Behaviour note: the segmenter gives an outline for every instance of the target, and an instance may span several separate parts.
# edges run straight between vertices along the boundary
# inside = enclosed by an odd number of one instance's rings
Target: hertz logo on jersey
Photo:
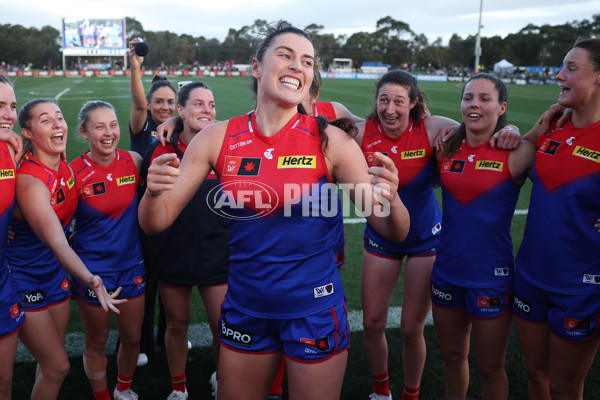
[[[425,157],[425,149],[416,149],[418,150],[403,151],[401,155],[401,159],[412,159],[421,158]]]
[[[491,170],[495,171],[502,172],[503,168],[503,163],[501,162],[490,160],[478,160],[476,164],[475,169],[480,170]]]
[[[71,175],[69,179],[67,181],[67,185],[70,190],[74,185],[75,184],[74,175]]]
[[[284,156],[278,157],[277,169],[288,168],[305,168],[316,169],[316,156],[293,155],[295,156]]]
[[[118,186],[135,183],[135,175],[128,175],[130,176],[126,176],[117,178],[117,184]]]
[[[597,163],[600,163],[600,152],[593,150],[588,149],[580,146],[576,146],[572,154],[576,156],[591,160]]]
[[[15,175],[15,173],[14,169],[4,169],[0,170],[0,180],[9,179],[14,179]]]

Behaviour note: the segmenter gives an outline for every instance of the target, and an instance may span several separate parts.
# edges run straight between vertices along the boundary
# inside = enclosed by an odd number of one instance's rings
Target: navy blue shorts
[[[118,287],[122,287],[122,290],[118,297],[120,299],[134,299],[144,294],[146,281],[145,276],[145,268],[143,264],[125,271],[108,274],[104,274],[100,275],[104,285],[110,296]],[[74,298],[81,298],[91,305],[101,306],[94,291],[76,278],[71,277],[71,292]]]
[[[582,342],[590,339],[598,333],[598,321],[600,317],[600,295],[576,295],[553,293],[535,286],[522,277],[517,267],[514,284],[515,295],[514,300],[514,310],[517,317],[530,322],[548,323],[550,329],[557,337],[568,342]]]
[[[63,302],[69,299],[71,295],[69,288],[69,281],[68,276],[65,272],[55,276],[54,278],[44,285],[38,285],[35,287],[17,287],[18,299],[26,311],[39,311],[45,309],[51,305]]]
[[[23,308],[18,299],[17,291],[7,268],[4,268],[4,271],[0,272],[0,309],[3,313],[0,313],[0,339],[10,335],[20,329],[25,319],[25,313]]]
[[[233,350],[248,353],[270,353],[283,350],[287,357],[302,362],[320,362],[349,348],[350,333],[347,317],[347,307],[345,298],[340,299],[338,303],[331,307],[315,314],[300,318],[292,319],[273,319],[253,317],[236,310],[226,298],[222,305],[219,323],[222,344]]]
[[[451,309],[463,310],[472,317],[480,319],[491,319],[499,317],[508,311],[512,311],[512,304],[513,298],[511,285],[506,285],[498,287],[486,288],[468,288],[454,285],[445,281],[439,277],[436,278],[432,276],[431,283],[431,298],[433,303],[439,307]]]

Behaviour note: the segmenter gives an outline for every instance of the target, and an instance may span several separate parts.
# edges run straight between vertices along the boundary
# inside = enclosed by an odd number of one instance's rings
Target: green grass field
[[[77,127],[77,113],[85,101],[100,99],[110,102],[116,108],[121,128],[121,148],[129,149],[128,124],[131,101],[128,77],[57,78],[19,78],[14,85],[19,106],[31,99],[40,97],[57,98],[69,126],[68,150],[67,155],[69,161],[85,151],[87,145],[79,135]],[[553,86],[509,85],[509,101],[508,114],[509,122],[518,126],[522,133],[527,132],[546,108],[557,100],[558,88]],[[253,109],[254,99],[249,87],[249,78],[233,77],[212,77],[201,79],[213,89],[217,106],[217,116],[220,121]],[[331,80],[323,82],[320,99],[342,102],[356,115],[363,116],[370,112],[374,103],[374,82],[370,80]],[[350,311],[360,311],[360,285],[363,223],[346,225],[346,262],[341,271]],[[352,347],[342,397],[344,399],[366,399],[370,391],[370,377],[362,345],[362,333],[356,330],[352,335]],[[165,353],[161,351],[151,358],[150,365],[137,370],[134,387],[142,399],[164,399],[170,391]],[[191,399],[210,399],[210,387],[208,380],[213,370],[212,355],[207,347],[195,347],[190,354],[187,372]],[[453,83],[420,82],[430,100],[429,107],[433,115],[442,115],[458,120],[460,116],[459,100],[462,84]],[[425,329],[428,346],[428,357],[422,384],[421,399],[437,399],[443,397],[442,365],[433,327],[429,326]],[[528,399],[522,356],[513,329],[507,360],[507,371],[509,375],[512,399]],[[71,371],[64,384],[60,398],[81,399],[91,398],[91,392],[81,366],[81,356],[71,358]],[[388,330],[388,340],[390,347],[390,377],[392,392],[399,399],[402,389],[401,339],[397,324]],[[12,397],[18,399],[27,398],[33,382],[35,364],[31,362],[17,362]],[[600,368],[596,361],[586,383],[586,399],[600,398]],[[516,214],[513,220],[513,237],[516,252],[521,240],[526,218],[525,214]],[[193,323],[206,322],[200,297],[194,293]],[[472,361],[470,397],[479,398],[479,383],[475,362]],[[82,329],[74,304],[68,332],[78,332]],[[523,189],[517,210],[527,210],[530,188],[528,183]],[[112,354],[109,358],[109,386],[117,380],[115,358]],[[392,307],[402,306],[402,282],[400,282],[392,300]],[[147,88],[152,77],[144,77],[144,83]],[[175,85],[177,81],[191,78],[170,78]]]

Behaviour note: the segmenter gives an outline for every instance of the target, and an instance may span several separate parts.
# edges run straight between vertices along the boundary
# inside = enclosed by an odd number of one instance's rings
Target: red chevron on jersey
[[[438,163],[441,177],[444,186],[461,204],[466,205],[480,197],[484,196],[498,185],[508,179],[512,179],[508,166],[509,152],[492,148],[486,143],[472,147],[464,140],[459,151],[450,158],[441,159]]]
[[[137,184],[139,177],[137,169],[129,152],[117,148],[115,159],[111,164],[105,167],[95,163],[89,158],[88,153],[84,153],[70,163],[76,175],[76,185],[82,201],[98,213],[115,218],[119,218],[135,196],[137,192]]]
[[[600,172],[600,140],[596,132],[600,127],[600,122],[581,128],[576,128],[569,122],[564,127],[553,130],[549,136],[543,135],[538,139],[535,172],[539,177],[542,187],[549,192],[553,192],[567,185],[597,176]]]
[[[399,190],[404,186],[412,181],[425,168],[433,154],[424,122],[421,122],[419,126],[414,126],[410,120],[407,128],[402,134],[397,137],[391,137],[385,134],[381,128],[377,118],[373,118],[366,121],[365,126],[365,131],[362,143],[361,148],[369,166],[374,166],[374,153],[379,152],[385,154],[393,160],[399,172]]]
[[[297,204],[306,196],[310,196],[316,185],[325,181],[330,182],[325,160],[322,154],[319,135],[314,133],[319,131],[316,119],[298,114],[279,132],[273,136],[267,137],[259,133],[253,113],[230,119],[217,164],[217,170],[220,174],[222,189],[221,195],[227,197],[216,201],[217,205],[225,203],[233,208],[245,208],[256,216],[264,216],[283,208],[285,204]]]

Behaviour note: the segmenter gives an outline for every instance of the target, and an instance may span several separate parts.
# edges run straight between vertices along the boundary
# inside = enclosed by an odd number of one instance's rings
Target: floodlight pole
[[[481,48],[480,44],[481,40],[481,30],[482,12],[483,0],[480,0],[480,6],[479,17],[478,30],[476,38],[475,47],[475,57],[474,73],[475,75],[478,71],[481,52]]]

